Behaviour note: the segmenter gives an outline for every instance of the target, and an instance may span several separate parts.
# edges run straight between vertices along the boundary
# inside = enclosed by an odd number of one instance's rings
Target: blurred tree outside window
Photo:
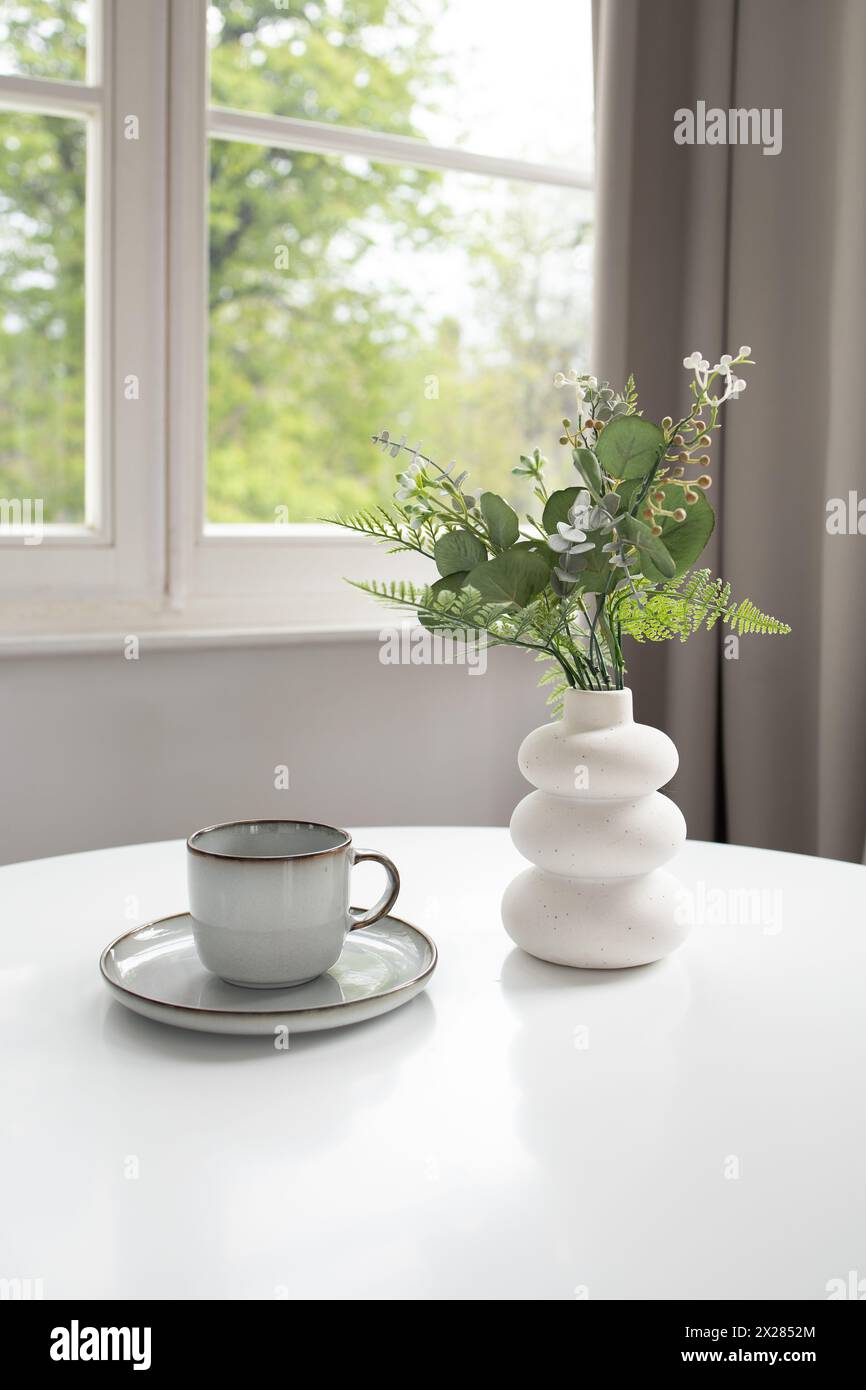
[[[299,522],[389,499],[395,466],[369,443],[383,425],[472,470],[472,481],[513,493],[511,469],[529,447],[558,451],[551,416],[553,372],[586,364],[593,195],[586,187],[451,169],[387,162],[368,155],[305,151],[214,136],[209,140],[209,309],[206,514],[210,523]],[[591,170],[592,114],[590,0],[536,0],[531,11],[486,0],[221,0],[207,9],[211,105],[267,116],[342,126],[588,174]],[[0,496],[44,496],[46,522],[80,522],[84,517],[86,129],[79,117],[0,109]],[[0,13],[0,75],[85,81],[88,8],[84,0],[9,0]]]

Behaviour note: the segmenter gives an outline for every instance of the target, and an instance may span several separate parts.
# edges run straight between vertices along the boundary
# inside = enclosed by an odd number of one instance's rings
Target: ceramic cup
[[[226,823],[196,831],[187,841],[188,887],[195,945],[203,965],[229,983],[256,988],[275,988],[305,983],[330,969],[340,956],[347,933],[374,923],[390,911],[399,893],[399,875],[392,861],[378,852],[354,848],[347,831],[311,822],[270,820]],[[386,890],[375,906],[366,912],[348,905],[351,866],[366,859],[381,863],[389,879]]]

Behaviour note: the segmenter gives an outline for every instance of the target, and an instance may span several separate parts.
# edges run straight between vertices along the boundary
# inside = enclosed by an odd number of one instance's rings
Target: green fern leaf
[[[677,639],[685,641],[703,626],[710,631],[720,620],[741,635],[747,633],[770,635],[789,633],[789,625],[763,612],[749,599],[733,604],[730,584],[712,576],[708,569],[701,569],[657,586],[638,582],[638,592],[644,596],[643,602],[629,589],[618,590],[612,606],[621,634],[639,642]]]

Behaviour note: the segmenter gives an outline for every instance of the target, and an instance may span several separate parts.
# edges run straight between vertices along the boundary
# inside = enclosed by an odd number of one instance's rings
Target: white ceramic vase
[[[660,867],[674,856],[687,838],[685,820],[676,805],[657,790],[671,779],[679,765],[675,744],[660,730],[633,722],[631,690],[603,692],[568,690],[561,719],[532,731],[521,744],[517,761],[524,776],[537,788],[518,804],[511,819],[511,836],[517,850],[533,864],[510,883],[502,902],[503,923],[510,937],[525,951],[544,960],[576,967],[608,969],[635,966],[663,958],[681,944],[688,930],[682,885],[675,876]]]

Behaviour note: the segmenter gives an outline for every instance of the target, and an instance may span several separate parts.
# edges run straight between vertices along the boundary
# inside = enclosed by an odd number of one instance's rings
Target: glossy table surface
[[[185,847],[174,842],[79,854],[0,869],[0,994],[3,1017],[0,1278],[40,1281],[44,1297],[439,1299],[825,1298],[833,1280],[866,1275],[866,1205],[863,1194],[866,956],[866,869],[851,864],[690,842],[673,866],[692,892],[697,924],[679,953],[654,966],[603,974],[543,964],[514,948],[498,922],[500,892],[522,863],[503,829],[378,829],[356,831],[356,843],[386,851],[402,870],[403,890],[395,912],[429,931],[441,952],[428,992],[390,1015],[337,1031],[299,1036],[280,1051],[268,1039],[198,1035],[151,1023],[112,1002],[97,973],[99,950],[127,927],[186,908]],[[357,868],[353,901],[371,902],[380,885],[372,865]]]

